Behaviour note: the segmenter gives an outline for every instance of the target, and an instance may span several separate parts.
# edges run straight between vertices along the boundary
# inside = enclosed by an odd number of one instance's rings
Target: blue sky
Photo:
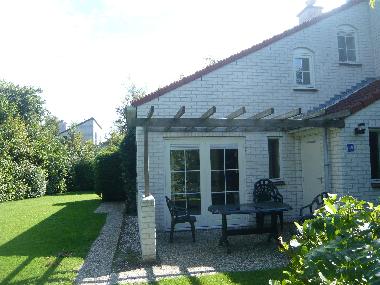
[[[150,92],[156,89],[204,67],[206,63],[205,58],[222,59],[296,25],[298,21],[296,16],[305,6],[305,0],[278,0],[272,1],[250,0],[196,0],[188,1],[166,0],[12,0],[1,0],[0,5],[0,78],[19,84],[31,85],[42,88],[47,107],[53,114],[69,123],[81,121],[90,117],[95,117],[108,133],[116,117],[115,108],[120,104],[129,84],[134,83]],[[328,11],[343,4],[345,0],[319,0],[316,4],[325,7],[324,11]]]

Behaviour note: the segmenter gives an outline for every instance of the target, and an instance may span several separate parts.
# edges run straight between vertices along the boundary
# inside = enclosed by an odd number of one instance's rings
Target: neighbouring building
[[[164,231],[170,227],[170,216],[165,201],[165,196],[171,197],[177,204],[188,208],[197,218],[196,227],[201,228],[220,227],[221,219],[208,212],[208,206],[217,204],[251,202],[254,182],[262,178],[270,178],[277,184],[285,202],[292,205],[293,210],[287,213],[284,219],[291,220],[297,217],[301,206],[310,202],[315,195],[325,190],[337,194],[348,194],[362,199],[378,201],[380,192],[380,44],[380,8],[371,9],[367,1],[353,0],[330,12],[324,14],[311,0],[299,15],[300,25],[293,28],[158,90],[134,102],[129,110],[130,118],[136,125],[138,204],[141,238],[155,238],[152,231],[143,236],[149,227]],[[230,224],[242,226],[252,222],[251,217],[241,215],[230,218]],[[145,187],[149,187],[150,197],[144,197]],[[152,241],[142,242],[150,250]]]
[[[97,145],[102,142],[103,136],[102,132],[102,128],[96,120],[92,117],[91,118],[84,121],[78,124],[77,124],[69,129],[66,128],[67,124],[63,121],[59,121],[59,127],[60,135],[63,136],[67,135],[70,129],[75,128],[75,130],[82,134],[84,140],[86,141],[90,141]]]

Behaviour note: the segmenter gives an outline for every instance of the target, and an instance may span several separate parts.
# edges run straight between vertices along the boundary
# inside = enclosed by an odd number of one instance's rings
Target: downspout
[[[325,191],[329,193],[331,193],[331,186],[330,167],[329,155],[328,142],[328,130],[325,126],[324,130],[323,139],[324,160],[324,169],[325,183],[324,181],[325,187]]]

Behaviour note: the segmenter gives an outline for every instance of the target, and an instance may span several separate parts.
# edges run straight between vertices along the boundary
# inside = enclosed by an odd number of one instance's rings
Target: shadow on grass
[[[20,284],[32,282],[38,284],[45,284],[54,275],[57,268],[65,257],[79,257],[84,258],[87,253],[92,242],[98,234],[105,219],[105,215],[94,214],[93,212],[99,203],[97,200],[84,200],[59,204],[55,204],[52,206],[64,206],[63,208],[8,242],[0,246],[0,256],[26,256],[27,258],[2,280],[0,280],[0,284],[7,284],[30,263],[36,258],[43,257],[52,257],[55,259],[48,264],[45,273],[37,278],[33,277],[33,281],[23,280]],[[17,281],[12,284],[18,284]],[[64,282],[68,280],[60,280]]]

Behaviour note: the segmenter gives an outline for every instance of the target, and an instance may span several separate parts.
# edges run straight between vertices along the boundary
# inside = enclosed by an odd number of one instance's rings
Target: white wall
[[[270,46],[227,65],[145,104],[138,107],[138,117],[145,117],[151,105],[155,107],[154,117],[173,117],[181,105],[186,105],[186,112],[183,117],[198,117],[214,104],[217,110],[216,118],[224,117],[241,106],[246,106],[247,116],[274,106],[277,115],[295,108],[300,107],[306,110],[323,102],[367,77],[375,77],[375,67],[373,56],[372,39],[369,32],[370,28],[368,3],[364,2],[283,39]],[[156,214],[157,228],[162,229],[166,206],[164,202],[165,176],[163,164],[164,160],[164,136],[183,136],[202,135],[195,133],[149,133],[150,190],[156,199]],[[301,169],[299,153],[300,146],[298,141],[286,133],[279,133],[283,136],[282,171],[286,185],[279,190],[284,194],[286,202],[291,203],[294,209],[291,215],[295,216],[302,203]],[[252,191],[254,182],[261,178],[268,176],[267,137],[271,133],[222,133],[226,136],[239,135],[246,137],[246,190]],[[293,91],[292,57],[294,48],[305,47],[311,49],[315,55],[315,79],[317,92]],[[360,66],[347,66],[338,64],[338,54],[336,32],[337,27],[344,24],[354,25],[358,33],[358,47]],[[143,192],[143,130],[138,127],[136,136],[137,146],[137,179],[139,191]],[[339,142],[340,137],[332,131],[331,156],[338,161],[340,158],[338,152],[341,148],[334,145],[334,140]],[[333,183],[340,183],[339,176],[345,174],[341,172],[332,176]],[[208,133],[203,135],[214,136],[219,134]]]
[[[380,195],[380,189],[372,188],[371,186],[370,159],[369,136],[368,128],[380,128],[380,102],[379,100],[366,108],[349,117],[345,120],[346,124],[346,128],[336,132],[333,140],[334,152],[331,157],[334,168],[333,174],[335,179],[334,182],[337,193],[352,195],[361,199],[379,201]],[[360,123],[365,123],[366,129],[365,134],[359,135],[354,135],[354,129]],[[347,152],[347,144],[354,144],[355,148],[355,152]]]
[[[370,15],[371,31],[373,43],[374,51],[374,56],[376,71],[376,76],[380,78],[380,6],[378,2],[375,9],[370,9]]]

